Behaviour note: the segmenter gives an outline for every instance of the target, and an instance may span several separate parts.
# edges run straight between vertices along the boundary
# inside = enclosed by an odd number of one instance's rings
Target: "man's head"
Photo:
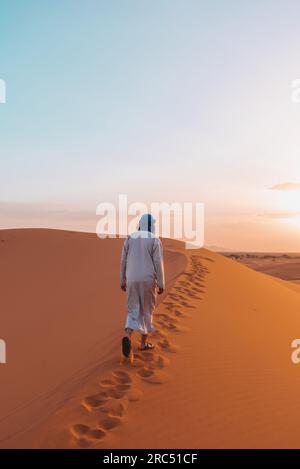
[[[143,231],[147,231],[152,233],[155,234],[155,223],[156,221],[154,217],[150,214],[143,214],[139,222],[139,230]]]

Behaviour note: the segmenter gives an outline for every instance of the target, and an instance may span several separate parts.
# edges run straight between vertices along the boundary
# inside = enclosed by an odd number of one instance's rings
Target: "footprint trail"
[[[81,406],[90,418],[91,424],[76,422],[69,427],[69,432],[71,440],[71,446],[81,448],[97,447],[112,432],[121,425],[124,418],[132,405],[145,397],[144,393],[139,387],[139,382],[151,385],[163,385],[168,379],[167,369],[172,355],[181,351],[176,344],[176,334],[187,332],[186,323],[196,307],[189,300],[201,301],[202,296],[205,292],[205,278],[209,271],[202,263],[200,255],[190,255],[188,258],[189,262],[187,268],[178,278],[154,314],[154,323],[156,330],[152,335],[155,345],[155,350],[145,351],[134,350],[134,358],[133,363],[122,363],[100,381],[98,392],[84,397],[81,401]]]

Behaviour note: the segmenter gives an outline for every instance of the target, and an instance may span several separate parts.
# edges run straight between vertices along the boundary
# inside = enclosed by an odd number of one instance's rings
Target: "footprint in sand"
[[[167,338],[161,340],[157,343],[160,348],[164,351],[170,353],[175,353],[178,351],[178,347],[171,344]]]
[[[121,417],[126,413],[128,406],[128,402],[127,398],[125,398],[121,400],[109,399],[101,408],[101,413],[105,413],[113,417]]]
[[[189,283],[186,281],[182,280],[178,282],[178,284],[183,286],[184,287],[188,286]]]
[[[159,326],[172,332],[175,332],[179,330],[179,328],[171,321],[157,321],[157,323]]]
[[[201,300],[201,296],[198,295],[200,294],[195,293],[191,293],[190,295],[190,299],[191,298],[195,300]]]
[[[130,387],[128,389],[127,385],[118,385],[114,388],[109,389],[103,393],[106,398],[120,399],[120,398],[124,397],[124,396],[126,392]],[[125,386],[126,389],[125,390],[123,386]]]
[[[168,323],[179,324],[179,319],[175,317],[176,316],[172,313],[173,314],[167,313],[156,314],[156,322],[159,324]]]
[[[122,418],[126,413],[128,406],[128,402],[135,402],[141,399],[143,395],[142,391],[137,389],[133,389],[126,395],[126,399],[117,402],[112,400],[107,402],[101,409],[100,418],[97,425],[100,429],[108,431],[113,429],[119,426],[122,422]]]
[[[106,436],[106,432],[101,429],[95,429],[91,428],[87,425],[81,424],[75,424],[71,426],[70,431],[72,435],[75,440],[75,442],[79,447],[86,448],[90,446],[97,441],[102,440]]]
[[[184,302],[182,302],[181,305],[182,306],[186,308],[193,309],[197,308],[196,307],[195,305],[192,305],[188,303]]]
[[[93,395],[87,396],[83,399],[81,403],[83,407],[87,409],[88,411],[92,411],[92,410],[101,406],[106,402],[107,398],[105,394],[103,393],[98,393]]]
[[[149,367],[145,367],[138,371],[139,376],[145,381],[152,384],[162,384],[166,382],[168,377],[166,374],[160,371],[154,370]]]
[[[194,289],[195,292],[198,293],[203,293],[204,292],[203,289],[199,288],[201,287],[195,286]]]
[[[191,283],[191,287],[189,288],[181,288],[180,291],[185,295],[184,298],[188,298],[192,295],[194,295],[197,290],[197,288],[193,285]]]
[[[99,427],[103,429],[108,431],[113,429],[117,427],[121,424],[121,417],[119,416],[115,416],[107,414],[108,415],[104,414],[99,420],[98,423]]]
[[[142,365],[145,365],[150,367],[154,369],[164,368],[170,364],[170,360],[162,355],[153,353],[154,352],[142,352],[139,354],[135,354],[135,358],[140,361]]]
[[[169,301],[165,303],[163,303],[163,304],[166,309],[171,310],[178,306],[176,301],[172,300],[173,301]]]
[[[191,317],[181,311],[176,309],[176,310],[173,311],[173,313],[176,317],[181,318],[187,318]]]
[[[103,391],[104,396],[106,391],[108,394],[111,390],[115,390],[120,392],[124,392],[130,389],[131,385],[131,382],[126,383],[119,383],[121,382],[114,380],[116,379],[105,379],[101,381],[100,380],[99,385]]]
[[[97,411],[98,420],[95,426],[99,428],[92,428],[87,425],[79,423],[74,425],[70,428],[70,432],[77,446],[84,448],[90,447],[94,443],[103,439],[106,435],[108,431],[112,430],[121,424],[121,419],[125,414],[128,407],[128,403],[138,401],[142,396],[142,392],[137,389],[131,389],[132,379],[129,374],[121,370],[116,370],[111,373],[112,378],[103,380],[99,383],[101,390],[99,393],[87,396],[83,399],[82,404],[89,412]]]
[[[129,374],[129,373],[123,371],[117,370],[112,373],[112,375],[115,381],[121,384],[127,384],[132,383],[132,379]]]
[[[160,330],[157,330],[157,329],[153,332],[152,332],[151,336],[156,339],[160,339],[167,338],[167,334],[164,332]]]
[[[184,332],[188,330],[187,328],[181,326],[180,324],[180,320],[173,314],[172,315],[164,313],[157,316],[157,318],[156,322],[161,328],[166,329],[171,332],[179,333],[180,332]]]
[[[196,280],[194,283],[195,286],[200,288],[203,287],[204,287],[204,283],[200,282]]]
[[[189,304],[190,303],[187,303],[186,299],[175,299],[177,300],[173,300],[173,301],[168,303],[168,306],[172,307],[172,309],[177,307],[180,306],[185,306]]]
[[[131,366],[135,369],[138,369],[143,367],[144,366],[144,362],[135,354],[134,353],[134,358],[133,362]]]
[[[100,383],[100,387],[104,390],[96,394],[91,395],[85,397],[82,401],[82,405],[89,411],[102,407],[109,399],[115,399],[117,400],[123,398],[126,394],[126,392],[131,388],[131,384],[115,382],[112,381],[112,385],[111,383],[105,380],[106,381]]]
[[[104,379],[99,383],[100,388],[100,392],[85,397],[82,401],[83,407],[90,412],[97,412],[98,420],[96,424],[97,428],[92,428],[81,423],[73,425],[70,429],[72,437],[75,438],[77,446],[82,447],[89,447],[94,443],[104,438],[107,432],[115,428],[121,424],[121,420],[127,410],[129,402],[135,402],[142,398],[143,393],[139,390],[132,387],[133,381],[129,373],[125,371],[117,369],[112,372],[110,378]]]
[[[165,305],[164,304],[164,309],[171,313],[173,312],[173,311],[176,307],[176,303],[171,303],[173,304]]]
[[[174,294],[170,294],[169,297],[170,299],[174,301],[178,301],[179,300],[183,298],[179,295]]]
[[[115,382],[111,379],[105,379],[100,382],[101,387],[106,388],[106,387],[110,387],[115,385]]]
[[[167,379],[167,375],[160,370],[164,368],[170,364],[170,360],[166,357],[160,354],[155,351],[144,351],[135,354],[134,364],[137,363],[137,375],[143,380],[149,383],[156,384],[160,384],[164,383]],[[163,341],[168,339],[160,339]]]

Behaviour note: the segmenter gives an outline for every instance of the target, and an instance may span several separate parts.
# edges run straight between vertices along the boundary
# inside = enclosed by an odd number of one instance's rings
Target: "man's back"
[[[144,231],[138,231],[127,238],[124,243],[121,261],[121,285],[126,278],[126,283],[130,282],[145,281],[153,281],[156,279],[159,287],[164,288],[163,254],[161,241],[154,234]]]

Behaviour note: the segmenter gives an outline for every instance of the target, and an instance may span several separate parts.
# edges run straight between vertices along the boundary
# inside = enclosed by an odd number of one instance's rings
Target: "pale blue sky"
[[[300,144],[300,107],[291,103],[290,81],[300,76],[300,35],[299,22],[300,4],[296,1],[267,1],[135,0],[0,0],[0,77],[7,83],[7,103],[0,106],[0,203],[73,204],[91,210],[102,200],[114,200],[118,193],[126,193],[134,200],[197,200],[206,203],[209,215],[275,210],[274,197],[267,189],[275,183],[300,180],[299,152]]]

